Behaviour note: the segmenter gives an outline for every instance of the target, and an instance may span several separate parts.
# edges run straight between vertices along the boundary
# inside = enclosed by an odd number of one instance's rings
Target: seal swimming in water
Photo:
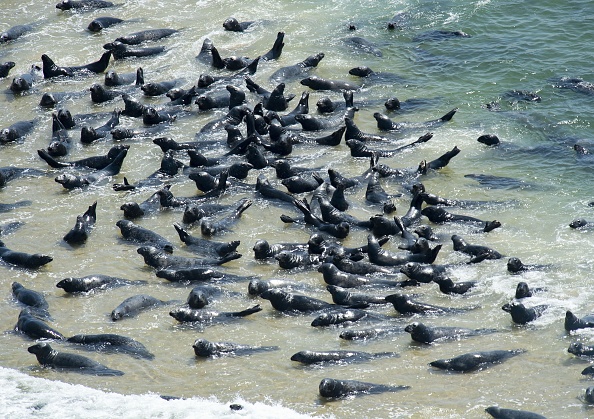
[[[147,281],[141,280],[136,280],[134,281],[111,276],[100,274],[96,274],[92,275],[88,275],[83,277],[74,277],[64,278],[56,284],[56,287],[63,289],[66,293],[77,293],[88,292],[95,289],[105,289],[130,285],[143,285],[147,284]]]
[[[404,331],[410,333],[413,340],[421,343],[430,344],[436,341],[447,340],[458,340],[462,338],[483,335],[497,332],[497,329],[473,329],[449,326],[443,327],[430,327],[418,322],[414,322],[404,328]]]
[[[62,239],[71,245],[81,244],[86,241],[96,222],[96,211],[97,201],[95,201],[83,214],[78,216],[74,227]]]
[[[6,263],[24,268],[33,269],[37,269],[53,260],[51,256],[40,254],[30,254],[28,253],[15,251],[7,248],[4,242],[0,241],[0,259]]]
[[[135,224],[131,221],[127,220],[120,220],[115,223],[119,228],[123,238],[136,244],[147,245],[153,246],[161,249],[169,253],[173,253],[173,244],[162,236],[148,229]]]
[[[344,398],[350,396],[354,396],[368,394],[378,394],[386,392],[395,392],[411,388],[408,386],[392,386],[365,382],[353,380],[341,380],[328,378],[324,378],[319,385],[319,392],[322,397],[329,398]]]
[[[12,292],[17,301],[29,307],[37,313],[41,313],[46,314],[49,306],[43,294],[33,290],[25,288],[23,285],[17,282],[13,282],[11,286]]]
[[[34,354],[41,365],[62,370],[74,371],[89,374],[105,376],[120,376],[124,374],[122,371],[111,369],[95,361],[81,355],[68,353],[59,352],[55,350],[46,342],[40,342],[28,348],[28,352]]]
[[[100,352],[113,353],[123,353],[128,354],[134,357],[152,360],[155,356],[148,351],[144,345],[137,341],[128,337],[115,334],[78,334],[66,339],[67,342],[79,345],[83,348]]]
[[[386,301],[392,303],[396,311],[403,315],[422,314],[435,314],[458,313],[464,312],[475,308],[477,307],[461,308],[453,308],[437,306],[416,301],[411,299],[407,296],[400,294],[392,294],[385,297]]]
[[[258,296],[264,299],[269,300],[274,309],[285,312],[293,312],[308,313],[327,308],[331,308],[333,305],[325,301],[302,295],[296,294],[280,289],[269,289]]]
[[[55,339],[59,340],[64,339],[64,336],[59,332],[52,328],[32,313],[31,308],[28,307],[21,310],[18,317],[17,323],[14,329],[16,331],[25,334],[33,339],[40,339],[44,338],[49,339]]]
[[[197,357],[213,357],[215,358],[223,356],[235,356],[248,355],[259,352],[265,352],[277,350],[280,348],[276,346],[252,346],[234,343],[232,342],[211,342],[204,339],[197,339],[192,346]]]
[[[441,359],[428,363],[433,367],[450,371],[465,372],[476,370],[481,370],[493,364],[499,364],[513,357],[526,352],[524,349],[517,349],[515,350],[498,350],[473,352],[464,354],[448,359]]]
[[[71,174],[63,174],[56,177],[55,181],[61,184],[64,188],[69,189],[81,188],[100,181],[107,177],[113,176],[119,173],[124,160],[127,154],[128,149],[122,149],[117,156],[109,165],[102,169],[88,175],[83,176],[79,176]]]
[[[542,315],[544,311],[548,308],[548,305],[539,305],[529,308],[526,307],[521,303],[515,301],[513,302],[502,306],[502,310],[509,312],[511,316],[514,323],[521,324],[526,324],[530,322],[535,320]]]
[[[160,306],[169,304],[172,302],[166,302],[145,294],[138,294],[130,297],[126,299],[113,310],[111,314],[111,318],[114,322],[125,317],[131,317],[137,314],[138,312]]]
[[[499,419],[546,419],[546,417],[542,415],[528,411],[522,410],[511,409],[501,408],[497,406],[490,406],[484,410],[494,418]]]
[[[44,78],[47,79],[60,76],[72,77],[78,74],[91,73],[102,73],[107,69],[112,53],[109,51],[103,53],[99,60],[85,65],[77,66],[71,66],[65,67],[56,65],[52,59],[46,54],[41,56],[43,65],[42,69]]]
[[[262,309],[259,304],[247,309],[235,312],[221,312],[202,309],[195,309],[187,307],[182,307],[171,310],[169,315],[180,322],[196,323],[202,325],[218,323],[235,319],[239,319],[261,311]]]
[[[594,328],[594,314],[590,314],[583,317],[579,318],[574,314],[567,309],[564,323],[564,327],[566,331],[571,331],[580,329],[585,328]]]
[[[362,362],[380,358],[391,357],[398,357],[399,355],[393,352],[387,352],[371,353],[359,351],[336,350],[330,351],[316,351],[304,350],[293,354],[290,359],[295,362],[299,362],[306,365],[315,364],[344,364],[354,362]]]

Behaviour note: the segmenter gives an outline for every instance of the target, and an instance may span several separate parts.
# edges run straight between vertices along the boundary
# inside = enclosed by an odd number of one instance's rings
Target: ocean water
[[[0,203],[31,200],[33,204],[0,215],[0,224],[22,220],[25,226],[1,239],[9,249],[51,255],[55,260],[36,271],[1,266],[0,342],[0,415],[7,417],[63,416],[121,417],[240,417],[435,418],[488,417],[483,409],[492,405],[534,411],[551,418],[588,417],[592,413],[581,397],[591,381],[579,373],[591,362],[566,353],[570,343],[594,341],[591,329],[566,334],[562,323],[567,309],[582,317],[592,311],[593,230],[571,230],[568,223],[579,217],[594,220],[592,155],[576,155],[574,144],[594,149],[592,98],[592,3],[585,1],[523,3],[504,1],[252,1],[125,1],[117,8],[78,13],[59,11],[52,2],[4,0],[0,13],[0,31],[19,24],[36,23],[35,29],[14,42],[0,45],[0,62],[13,61],[17,64],[0,84],[0,129],[20,120],[36,119],[36,129],[21,142],[0,147],[0,166],[32,167],[46,172],[45,176],[16,179],[0,190]],[[402,291],[426,303],[456,307],[479,306],[461,315],[403,317],[390,306],[372,309],[391,318],[387,323],[404,326],[416,320],[431,325],[498,329],[499,333],[429,346],[417,344],[405,333],[365,342],[348,342],[337,337],[344,328],[311,328],[312,315],[290,316],[275,311],[268,301],[247,295],[247,280],[222,284],[231,294],[212,303],[213,311],[238,311],[259,303],[264,310],[242,320],[200,328],[181,325],[168,315],[170,307],[159,308],[113,323],[108,314],[127,297],[144,292],[160,299],[184,301],[193,285],[176,286],[157,277],[136,252],[136,246],[124,242],[115,223],[124,216],[119,206],[128,201],[142,202],[157,188],[117,193],[110,184],[144,179],[158,169],[162,154],[150,137],[123,142],[131,147],[120,174],[98,185],[68,192],[53,180],[62,171],[49,168],[35,153],[51,141],[51,111],[37,107],[43,92],[80,92],[60,105],[75,114],[110,112],[124,103],[118,100],[98,105],[90,102],[89,85],[103,82],[103,75],[38,82],[29,93],[14,96],[8,89],[12,78],[26,72],[46,54],[59,65],[79,65],[97,60],[105,42],[146,28],[180,28],[180,33],[151,45],[166,45],[166,52],[153,58],[112,61],[109,68],[125,74],[143,66],[146,82],[184,78],[183,87],[190,87],[202,73],[225,74],[195,60],[205,37],[210,38],[223,56],[244,55],[252,58],[269,50],[278,32],[285,31],[285,47],[279,60],[261,63],[252,78],[268,89],[275,87],[268,77],[277,69],[300,61],[316,52],[326,55],[312,75],[363,84],[353,96],[358,107],[355,122],[364,132],[379,133],[372,113],[381,112],[411,127],[395,134],[389,148],[411,142],[429,130],[435,134],[430,141],[379,162],[395,168],[412,168],[458,146],[461,151],[447,167],[420,178],[428,191],[447,198],[492,201],[475,209],[451,208],[451,212],[502,222],[502,227],[485,235],[464,224],[432,225],[443,246],[435,263],[452,264],[451,279],[479,281],[468,296],[444,296],[433,283]],[[50,307],[51,326],[68,336],[83,333],[119,333],[140,341],[156,356],[152,361],[123,355],[86,352],[59,342],[50,343],[58,350],[83,354],[126,373],[120,377],[96,377],[41,368],[27,348],[35,341],[12,332],[20,309],[9,291],[14,280],[45,295]],[[232,231],[215,240],[241,240],[241,258],[221,268],[233,274],[297,280],[310,287],[309,295],[331,302],[321,275],[314,269],[284,271],[276,263],[255,261],[251,248],[258,239],[279,242],[306,242],[313,231],[307,226],[282,224],[280,214],[297,216],[295,209],[266,201],[250,190],[235,190],[219,199],[230,204],[243,197],[255,200]],[[335,148],[297,145],[292,156],[296,165],[335,169],[347,176],[360,176],[369,166],[369,160],[352,158],[344,142]],[[518,348],[528,351],[500,365],[468,374],[443,373],[428,366],[431,361],[473,351]],[[294,352],[305,350],[397,351],[399,357],[345,365],[306,368],[289,360]],[[412,387],[406,391],[328,401],[319,396],[318,384],[326,377]],[[95,273],[148,281],[148,285],[69,295],[54,286],[63,278]],[[500,307],[511,300],[519,280],[546,290],[525,301],[528,306],[548,304],[544,315],[527,326],[516,326]],[[195,358],[191,344],[198,338],[280,348],[276,352],[203,360]],[[179,141],[192,141],[202,126],[225,112],[201,112],[194,106],[161,134]],[[182,220],[181,210],[163,210],[134,222],[166,236],[175,246],[174,254],[189,256],[171,225]],[[72,248],[61,239],[93,201],[97,203],[97,224],[86,244]],[[452,250],[450,236],[457,233],[471,243],[489,246],[506,256],[502,259],[467,265],[468,257]],[[67,161],[104,153],[115,143],[111,138],[84,147],[79,141],[80,126],[69,132],[74,142]],[[382,210],[365,202],[363,187],[347,194],[353,216],[364,219]],[[397,76],[386,82],[361,81],[347,73],[350,68],[362,65]],[[315,102],[325,96],[342,101],[341,93],[311,91],[297,81],[288,81],[286,93],[310,92],[310,113],[316,113]],[[84,29],[93,18],[109,15],[129,20],[95,35]],[[511,276],[506,269],[506,258],[514,256],[529,264],[551,265],[546,269]],[[388,192],[405,194],[395,200],[398,215],[405,214],[411,199],[399,182],[385,179],[381,183]],[[197,187],[185,175],[170,179],[174,196],[195,196]],[[344,40],[353,36],[364,37],[383,51],[382,58],[354,49]],[[225,32],[221,23],[229,16],[257,22],[245,33]],[[467,174],[480,174],[511,178],[507,184],[481,185]],[[253,186],[259,173],[283,190],[271,167],[251,172],[245,182]],[[366,243],[367,231],[355,228],[343,244],[354,247]],[[451,122],[428,128],[422,124],[459,108]],[[491,148],[475,141],[481,134],[497,134],[502,145]],[[396,95],[404,105],[399,112],[388,112],[382,103]],[[138,99],[159,106],[167,102],[165,97],[147,98],[136,92]],[[516,91],[536,93],[541,101],[523,101]],[[122,126],[139,128],[141,121],[122,117]],[[469,37],[449,37],[440,31],[463,31]],[[394,237],[384,248],[397,253],[399,242]],[[224,148],[203,148],[209,156],[221,155]],[[387,30],[387,22],[397,15],[398,29]],[[399,291],[394,289],[367,290],[383,296]],[[164,401],[159,395],[177,396],[185,400]],[[212,140],[225,140],[225,132],[213,134]],[[231,412],[231,403],[241,404],[245,409]],[[259,98],[247,93],[251,107]],[[571,85],[569,79],[582,79],[584,83]],[[200,229],[193,225],[192,234],[200,236]],[[351,325],[354,330],[373,326]],[[100,126],[105,118],[90,123]]]

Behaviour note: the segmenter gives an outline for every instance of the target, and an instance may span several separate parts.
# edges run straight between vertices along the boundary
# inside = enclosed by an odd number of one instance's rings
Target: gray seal
[[[429,327],[419,322],[415,322],[404,327],[404,331],[410,333],[413,340],[421,343],[430,344],[436,341],[460,339],[462,338],[483,335],[497,332],[497,329],[473,329],[447,326],[443,327]]]
[[[408,386],[392,386],[352,380],[341,380],[328,378],[324,378],[319,385],[319,393],[322,397],[335,399],[344,397],[368,394],[377,394],[387,392],[395,392],[411,388]]]
[[[511,409],[501,408],[497,406],[490,406],[484,410],[494,418],[499,419],[546,419],[546,417],[542,415],[528,411],[522,410]]]
[[[95,201],[83,214],[78,216],[74,227],[64,236],[63,240],[71,245],[77,245],[82,244],[86,241],[96,222],[96,211],[97,201]]]
[[[393,352],[387,352],[371,353],[359,351],[338,350],[328,351],[315,351],[306,350],[295,353],[291,356],[290,360],[307,365],[314,364],[344,364],[354,362],[362,362],[369,361],[374,359],[390,357],[398,357],[399,355]]]
[[[134,357],[152,360],[155,356],[148,351],[144,345],[128,337],[115,334],[78,334],[67,339],[67,342],[79,345],[83,348],[100,352],[113,353],[124,353]]]
[[[461,372],[467,372],[476,370],[480,370],[493,364],[498,364],[513,357],[526,352],[524,349],[518,349],[514,350],[500,350],[473,352],[464,354],[448,359],[441,359],[430,362],[430,366],[440,369]]]
[[[43,321],[33,315],[30,308],[24,308],[19,314],[18,320],[15,329],[15,331],[26,334],[28,336],[33,339],[40,339],[44,338],[49,339],[55,339],[59,340],[64,339],[63,335],[49,326]]]
[[[6,247],[4,243],[0,240],[0,259],[6,263],[20,267],[31,269],[37,269],[50,262],[54,259],[50,256],[36,253],[37,254],[31,254],[12,250]]]
[[[41,365],[48,367],[64,370],[75,371],[89,374],[105,376],[120,376],[124,374],[122,371],[111,369],[91,359],[78,354],[64,353],[56,351],[47,342],[40,342],[28,348],[28,352],[34,354]]]
[[[131,317],[137,314],[138,312],[157,307],[168,304],[171,302],[166,302],[145,294],[141,294],[130,297],[126,299],[111,312],[111,320],[116,321],[126,317]]]
[[[149,282],[142,280],[133,281],[111,276],[99,274],[95,274],[82,277],[74,277],[64,278],[56,284],[56,287],[63,289],[66,293],[77,293],[88,292],[97,289],[106,289],[130,285],[144,285]]]
[[[248,355],[259,352],[265,352],[277,350],[280,348],[276,346],[252,346],[234,343],[232,342],[211,342],[204,339],[197,339],[192,346],[197,357],[208,357],[235,356]]]

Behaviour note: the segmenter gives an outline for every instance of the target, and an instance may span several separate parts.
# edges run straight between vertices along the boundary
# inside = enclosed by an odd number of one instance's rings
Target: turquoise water
[[[264,310],[243,321],[199,330],[177,325],[164,307],[115,324],[108,319],[110,311],[128,296],[143,292],[165,300],[184,300],[191,287],[175,287],[156,277],[131,245],[124,244],[114,223],[122,217],[121,203],[146,199],[154,191],[113,192],[110,183],[139,180],[156,171],[163,153],[149,139],[130,141],[130,151],[119,175],[99,186],[68,193],[52,179],[60,172],[48,168],[35,151],[49,144],[51,112],[37,107],[42,92],[83,92],[104,76],[38,83],[32,93],[15,97],[8,91],[0,96],[0,128],[24,119],[39,119],[36,129],[23,141],[0,149],[0,166],[34,167],[48,172],[46,177],[17,179],[0,190],[0,203],[33,200],[33,205],[0,215],[0,223],[21,220],[26,226],[2,239],[12,249],[52,255],[55,260],[37,272],[1,267],[0,288],[6,291],[0,310],[2,327],[0,365],[35,377],[27,386],[46,388],[43,378],[126,395],[164,394],[204,400],[214,396],[222,405],[235,400],[285,407],[304,415],[350,417],[487,417],[483,409],[491,405],[535,411],[549,417],[588,417],[590,412],[579,398],[591,383],[579,373],[589,364],[566,352],[571,341],[590,343],[594,336],[588,329],[567,335],[562,326],[566,309],[582,316],[592,311],[592,231],[574,231],[567,226],[574,218],[594,219],[589,203],[594,197],[591,156],[577,156],[572,146],[577,143],[591,148],[592,93],[557,87],[565,77],[594,81],[591,64],[592,4],[586,1],[525,3],[486,1],[461,2],[349,1],[239,2],[161,1],[126,1],[121,7],[85,13],[59,12],[52,3],[4,1],[0,16],[0,31],[22,23],[39,22],[35,30],[14,42],[0,46],[0,60],[18,63],[0,87],[7,90],[13,76],[24,73],[46,53],[60,65],[77,65],[98,59],[102,45],[122,35],[148,28],[172,27],[183,31],[157,44],[167,46],[167,52],[152,59],[114,61],[109,69],[129,73],[142,65],[147,82],[184,77],[187,88],[211,68],[194,60],[205,37],[212,39],[222,55],[258,56],[269,49],[278,31],[286,32],[284,52],[278,61],[261,64],[253,80],[271,89],[268,77],[278,68],[296,63],[319,51],[326,55],[314,73],[322,77],[358,82],[347,70],[360,65],[396,74],[402,83],[366,84],[354,97],[360,108],[354,121],[364,132],[378,133],[373,112],[386,112],[393,120],[419,123],[440,117],[453,108],[459,109],[451,122],[433,129],[434,139],[416,148],[379,162],[398,168],[414,167],[457,146],[462,150],[447,167],[422,179],[428,191],[449,198],[506,201],[509,205],[490,205],[477,209],[451,209],[455,212],[502,222],[503,227],[488,234],[475,234],[472,227],[453,224],[433,227],[444,241],[436,264],[459,264],[452,272],[453,280],[478,280],[479,286],[467,297],[446,297],[433,283],[407,292],[428,303],[459,307],[478,304],[481,308],[455,317],[402,318],[390,307],[376,309],[403,326],[417,320],[428,324],[500,329],[502,333],[426,347],[413,343],[407,333],[362,343],[339,340],[339,329],[318,330],[310,326],[313,316],[285,316],[273,311],[269,302],[246,296],[246,282],[226,285],[241,296],[214,301],[213,310],[240,310],[259,302]],[[119,355],[84,354],[126,373],[123,377],[96,377],[42,370],[26,349],[33,341],[11,333],[20,309],[9,294],[13,280],[45,294],[54,320],[51,325],[68,336],[80,333],[121,333],[143,342],[155,355],[153,362]],[[282,224],[280,214],[295,214],[291,208],[278,208],[248,192],[238,192],[220,199],[228,204],[242,197],[257,198],[234,231],[224,236],[224,240],[241,240],[242,258],[229,264],[227,270],[237,274],[298,280],[314,288],[310,295],[330,301],[320,274],[315,271],[286,272],[273,263],[255,262],[251,248],[261,237],[273,242],[307,242],[311,229]],[[429,362],[471,351],[524,348],[529,352],[500,365],[470,374],[445,374],[428,367]],[[350,365],[306,369],[288,360],[293,353],[304,350],[343,349],[398,352],[400,357]],[[483,244],[528,263],[550,264],[552,269],[513,276],[506,273],[505,259],[466,266],[467,257],[452,250],[450,236],[458,233],[472,243]],[[324,376],[412,387],[407,391],[328,402],[318,396],[318,384]],[[294,147],[297,164],[330,167],[352,177],[366,171],[369,161],[351,157],[345,144],[330,150],[308,146]],[[129,287],[71,297],[54,286],[61,278],[99,273],[149,281],[147,287]],[[280,350],[272,353],[204,361],[195,359],[191,346],[197,337],[256,345],[278,345]],[[526,327],[517,327],[500,307],[511,300],[519,280],[548,290],[532,298],[526,305],[549,304],[546,314]],[[93,201],[98,200],[98,222],[87,244],[74,249],[60,240]],[[137,222],[160,233],[176,245],[175,253],[188,256],[171,226],[181,220],[181,212],[165,210]],[[177,141],[193,141],[195,132],[222,111],[181,117],[164,133]],[[515,178],[529,185],[523,188],[488,189],[465,175],[483,174]],[[73,113],[111,112],[121,101],[94,106],[86,93],[63,104]],[[68,160],[105,153],[114,143],[110,140],[82,147],[77,128],[70,132],[75,144]],[[163,407],[155,398],[139,399],[151,416],[189,417],[186,406]],[[93,18],[107,15],[134,20],[95,35],[84,30]],[[343,39],[357,35],[375,43],[384,53],[382,58],[350,49]],[[347,195],[354,215],[365,219],[380,210],[366,205],[362,189]],[[222,23],[229,16],[258,22],[243,34],[223,32]],[[171,180],[176,197],[196,194],[196,186],[183,175]],[[399,112],[387,113],[382,103],[391,96],[420,103]],[[516,101],[505,93],[515,90],[534,92],[542,98],[539,102]],[[426,34],[438,30],[461,30],[471,37],[431,39]],[[110,394],[91,393],[100,400],[93,415],[107,417]],[[349,247],[366,243],[367,231],[356,230],[344,241]],[[486,133],[498,135],[502,146],[489,148],[475,140]],[[341,94],[310,91],[310,111],[323,95],[340,101]],[[251,172],[246,182],[253,184],[260,172],[280,187],[271,168]],[[420,127],[395,136],[410,142],[428,131]],[[59,387],[52,394],[84,399],[92,396]],[[385,23],[400,12],[402,28],[389,32]],[[12,382],[26,379],[2,369],[0,381]],[[285,91],[299,96],[304,88],[297,81],[288,83]],[[409,203],[407,196],[396,200],[398,214],[403,216]],[[382,184],[390,192],[401,192],[400,184],[385,180]],[[122,117],[122,125],[137,128],[140,121]],[[14,417],[33,415],[26,403]],[[243,414],[263,417],[268,411],[255,409]],[[397,253],[398,242],[392,239],[386,248]],[[165,98],[145,99],[146,103],[164,104]],[[8,403],[22,395],[17,392],[1,401]],[[216,408],[204,415],[221,417]],[[247,95],[252,107],[258,98]],[[359,28],[349,33],[348,22]]]

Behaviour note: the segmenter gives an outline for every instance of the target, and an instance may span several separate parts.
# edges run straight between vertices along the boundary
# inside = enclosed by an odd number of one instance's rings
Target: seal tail
[[[182,228],[179,224],[175,223],[173,225],[177,232],[182,242],[186,243],[188,239],[190,236],[190,234]]]
[[[225,264],[226,263],[230,261],[238,259],[242,257],[242,255],[237,252],[233,251],[235,252],[231,252],[224,256],[219,259],[216,264],[219,265]]]
[[[48,154],[46,150],[40,149],[41,150],[37,150],[37,152],[41,159],[42,159],[47,162],[50,167],[55,168],[62,168],[71,166],[70,164],[59,162],[54,159]]]
[[[136,71],[136,75],[135,86],[141,86],[145,84],[144,77],[143,69],[142,67],[138,67]]]
[[[454,115],[458,110],[458,108],[454,108],[446,114],[440,118],[440,121],[450,121]]]
[[[235,317],[244,317],[260,311],[262,310],[261,306],[259,304],[244,310],[231,314]]]
[[[225,64],[219,53],[217,49],[213,46],[211,50],[212,56],[212,66],[218,69],[222,69],[225,68]]]

